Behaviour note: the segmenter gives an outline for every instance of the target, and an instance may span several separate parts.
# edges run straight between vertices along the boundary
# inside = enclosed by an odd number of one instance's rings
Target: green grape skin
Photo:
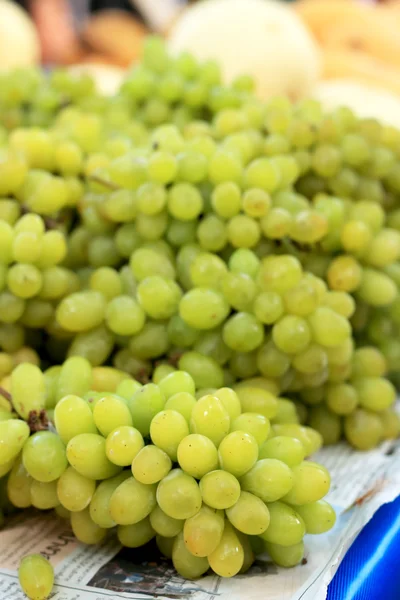
[[[344,420],[344,431],[347,439],[352,446],[358,450],[369,450],[377,446],[382,439],[383,435],[383,426],[378,414],[358,407],[352,414],[346,416]]]
[[[161,508],[157,505],[150,514],[149,518],[152,526],[154,530],[157,534],[167,538],[173,538],[180,533],[183,529],[185,521],[180,519],[175,519],[169,516],[163,512]]]
[[[217,326],[223,322],[227,316],[229,311],[229,306],[221,294],[212,289],[199,287],[191,290],[182,297],[179,307],[179,313],[182,319],[191,327],[195,329],[211,329]]]
[[[277,412],[278,405],[276,397],[270,392],[264,389],[253,387],[247,387],[245,385],[238,387],[237,392],[240,402],[242,411],[246,413],[254,413],[265,416],[268,419],[274,418]]]
[[[189,424],[192,411],[196,403],[195,397],[187,392],[179,392],[169,397],[165,404],[165,409],[175,411],[181,414],[186,420]]]
[[[196,579],[200,577],[209,570],[209,562],[207,558],[194,556],[187,548],[183,538],[183,534],[181,531],[174,539],[171,556],[174,567],[179,574],[186,579]]]
[[[384,356],[377,348],[370,346],[364,346],[355,350],[352,362],[352,378],[365,377],[379,377],[384,376],[387,372],[388,368],[386,360]]]
[[[327,470],[322,466],[316,463],[309,461],[306,461],[293,468],[293,485],[291,490],[285,495],[285,501],[291,504],[298,505],[308,504],[320,500],[328,493],[330,486],[330,476]]]
[[[90,516],[93,522],[103,529],[111,529],[116,525],[115,521],[111,517],[109,508],[110,500],[114,492],[118,487],[122,483],[130,477],[129,471],[123,471],[115,476],[100,482],[94,492],[89,507]]]
[[[115,428],[109,433],[106,439],[106,457],[114,464],[125,467],[131,465],[133,460],[144,446],[144,441],[142,436],[138,430],[131,426],[127,425],[123,425]]]
[[[310,426],[321,434],[323,439],[324,445],[329,445],[337,443],[340,439],[342,432],[342,425],[339,416],[332,412],[324,405],[317,405],[310,408],[307,422]]]
[[[304,521],[296,511],[289,505],[280,501],[267,504],[270,516],[270,523],[266,531],[260,537],[266,542],[280,545],[285,547],[300,543],[306,532]]]
[[[361,407],[369,410],[379,412],[385,410],[389,407],[394,404],[396,397],[396,391],[393,385],[387,379],[376,377],[367,377],[356,379],[353,384],[358,396],[359,403]]]
[[[30,433],[28,424],[24,421],[17,419],[10,419],[8,420],[0,421],[0,466],[6,465],[15,459],[24,446],[29,437]]]
[[[92,411],[84,400],[78,396],[70,394],[62,397],[60,401],[56,404],[54,412],[54,419],[57,432],[61,439],[66,444],[77,435],[87,433],[97,433],[97,429],[93,417]]]
[[[291,469],[284,463],[276,459],[262,459],[257,461],[253,467],[240,479],[242,490],[250,492],[260,498],[265,502],[274,502],[287,494],[292,489],[294,480]]]
[[[334,527],[336,520],[336,515],[332,506],[324,500],[319,500],[319,501],[301,506],[297,506],[296,510],[303,520],[305,524],[307,534],[321,534],[328,531]]]
[[[72,467],[68,467],[57,481],[57,490],[58,500],[64,508],[71,512],[81,511],[85,509],[90,503],[96,488],[96,484],[94,480],[85,477],[79,473]]]
[[[211,440],[206,436],[198,434],[191,434],[184,437],[179,444],[177,451],[177,458],[179,465],[184,472],[193,477],[199,479],[209,472],[218,468],[218,454],[217,449]]]
[[[48,560],[39,554],[32,554],[26,556],[21,560],[18,571],[18,577],[22,590],[30,600],[46,600],[50,595],[53,589],[54,581],[54,571],[52,566]]]
[[[235,505],[226,510],[226,515],[232,525],[239,531],[247,535],[260,535],[268,528],[270,520],[268,508],[262,500],[256,496],[246,491],[242,491],[238,500]]]
[[[203,505],[198,513],[185,521],[183,531],[183,535],[185,544],[190,553],[197,557],[207,557],[214,551],[221,541],[224,529],[224,517],[222,512]]]
[[[39,367],[28,363],[24,363],[17,366],[13,371],[11,377],[11,393],[13,400],[13,404],[18,413],[23,419],[27,419],[32,411],[36,411],[38,413],[45,408],[45,379]]]
[[[202,477],[199,484],[203,502],[212,508],[219,510],[227,509],[234,505],[238,500],[240,496],[240,484],[236,477],[230,473],[219,469],[211,471]]]
[[[173,461],[177,461],[177,451],[180,443],[189,433],[189,427],[184,417],[178,412],[170,410],[165,410],[158,413],[152,420],[150,427],[150,436],[154,444],[159,448],[165,451]]]
[[[68,331],[77,332],[87,331],[100,325],[104,318],[106,306],[106,301],[101,293],[93,291],[86,291],[73,294],[62,300],[57,309],[56,313],[56,317],[61,326]]]
[[[221,388],[224,383],[224,378],[222,369],[215,360],[211,358],[194,351],[186,352],[180,357],[178,364],[180,370],[188,372],[194,380],[197,389],[210,388]]]
[[[106,437],[117,427],[124,426],[132,426],[132,418],[131,413],[125,401],[122,399],[114,395],[106,395],[99,399],[96,403],[93,410],[93,417],[95,425],[103,436]]]
[[[217,397],[210,395],[206,395],[198,400],[192,411],[190,423],[190,429],[191,433],[197,433],[207,437],[218,447],[223,438],[226,436],[230,428],[230,418],[222,403]]]
[[[15,461],[7,478],[7,495],[9,500],[15,507],[23,509],[31,506],[31,498],[30,491],[32,480],[32,478],[24,467],[21,454]]]
[[[236,392],[230,388],[226,387],[217,390],[212,394],[219,399],[227,412],[230,418],[232,423],[242,412],[241,405],[239,398]]]
[[[223,534],[220,543],[216,548],[213,553],[209,555],[208,560],[213,571],[218,575],[222,577],[232,577],[240,571],[243,565],[244,559],[244,555],[243,548],[239,541],[238,537],[230,523],[226,520]]]
[[[303,540],[295,544],[287,546],[283,546],[279,544],[275,544],[270,542],[265,542],[265,549],[275,564],[281,567],[288,568],[293,567],[300,563],[304,556],[304,545]]]
[[[156,543],[157,547],[161,554],[163,556],[167,558],[172,559],[173,546],[175,542],[176,537],[165,537],[157,534],[156,537]],[[189,553],[186,555],[188,556],[191,554]]]
[[[250,470],[254,465],[258,458],[259,450],[257,442],[250,433],[239,431],[235,431],[228,434],[221,442],[218,448],[218,453],[219,463],[222,469],[232,474],[236,477],[240,477]]]
[[[250,352],[258,347],[262,344],[264,336],[264,330],[263,326],[254,316],[249,313],[243,312],[239,312],[227,320],[223,328],[223,340],[228,347],[238,352]]]
[[[146,320],[146,316],[144,310],[135,299],[125,295],[118,295],[112,299],[107,305],[105,316],[105,321],[110,330],[114,333],[120,335],[134,335],[140,332],[143,328]]]
[[[178,285],[172,280],[167,279],[158,275],[154,275],[145,278],[139,284],[137,290],[137,297],[141,306],[147,315],[154,319],[165,319],[169,318],[175,314],[182,294]]]
[[[109,509],[111,517],[118,525],[132,525],[142,520],[148,516],[154,508],[156,504],[156,485],[145,485],[130,477],[124,481],[116,488],[111,497],[109,505]]]
[[[60,477],[67,467],[67,459],[65,446],[61,440],[56,434],[49,431],[39,431],[31,436],[24,444],[22,456],[25,469],[35,480],[45,483],[53,481]]]
[[[242,431],[251,435],[257,442],[260,447],[267,438],[270,430],[270,424],[268,419],[263,415],[256,414],[249,412],[244,412],[231,422],[231,431]]]
[[[132,525],[119,525],[117,529],[117,536],[119,541],[124,547],[133,548],[138,548],[148,543],[155,536],[155,532],[152,527],[149,518],[147,517],[139,522]]]
[[[96,480],[100,480],[115,476],[120,471],[120,467],[110,462],[106,455],[106,440],[100,435],[92,433],[83,433],[74,437],[68,442],[67,449],[67,455],[68,461],[72,467],[82,475],[90,479]]]
[[[259,460],[266,458],[271,458],[282,461],[291,468],[301,463],[305,457],[305,452],[304,447],[300,440],[289,436],[276,436],[265,441],[261,447],[259,453]]]
[[[195,479],[182,471],[181,469],[173,469],[170,473],[159,482],[157,489],[157,502],[161,509],[169,516],[175,519],[187,519],[195,515],[200,509],[202,503],[200,489]]]
[[[100,527],[91,519],[89,508],[87,508],[81,511],[71,513],[71,527],[74,534],[77,539],[84,544],[93,545],[99,544],[106,536],[107,530]]]
[[[145,385],[135,392],[128,402],[128,405],[132,416],[133,426],[144,436],[148,436],[150,432],[150,427],[153,417],[163,410],[165,402],[165,397],[158,386],[150,383]]]
[[[92,368],[89,361],[81,357],[71,357],[64,362],[62,366],[57,380],[56,393],[57,401],[68,395],[73,394],[81,397],[91,389],[92,381]]]
[[[183,371],[174,371],[162,379],[158,384],[162,392],[167,400],[172,396],[178,393],[186,393],[194,395],[195,391],[195,384],[191,376],[187,373]]]

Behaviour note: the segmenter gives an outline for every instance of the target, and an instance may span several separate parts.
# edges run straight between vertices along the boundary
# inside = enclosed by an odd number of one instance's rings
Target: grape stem
[[[93,174],[88,177],[91,181],[99,184],[104,186],[113,191],[117,191],[121,189],[118,185],[97,175]]]
[[[47,415],[46,410],[42,409],[44,410],[38,411],[34,410],[30,411],[27,421],[30,428],[31,433],[34,433],[38,431],[47,430],[51,429],[52,427]],[[13,403],[12,396],[7,390],[0,386],[0,395],[4,397],[10,404],[15,411],[15,407]]]
[[[42,218],[44,222],[45,226],[47,230],[58,229],[58,228],[62,223],[54,218],[48,217],[42,215]],[[26,207],[26,206],[22,205],[21,210],[22,214],[28,214],[32,212]]]
[[[10,393],[2,387],[0,385],[0,395],[4,397],[7,401],[9,401],[12,406],[12,397]]]

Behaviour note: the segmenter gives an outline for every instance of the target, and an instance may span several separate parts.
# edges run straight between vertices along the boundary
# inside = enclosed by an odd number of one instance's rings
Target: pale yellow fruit
[[[386,90],[375,87],[349,79],[339,79],[321,82],[314,89],[313,96],[319,100],[327,111],[329,111],[341,106],[346,106],[352,109],[356,115],[362,118],[375,118],[385,124],[400,127],[400,97]]]
[[[36,65],[40,62],[40,44],[38,35],[35,27],[32,21],[25,11],[16,4],[8,0],[0,0],[0,71],[10,70],[14,68],[23,67],[28,67]]]
[[[217,59],[221,66],[225,81],[229,82],[239,75],[247,74],[254,77],[256,84],[256,93],[263,98],[286,93],[293,99],[306,95],[317,81],[320,67],[319,52],[315,42],[299,18],[290,7],[272,0],[204,0],[185,10],[170,31],[168,44],[171,51],[177,53],[187,50],[200,60]]]

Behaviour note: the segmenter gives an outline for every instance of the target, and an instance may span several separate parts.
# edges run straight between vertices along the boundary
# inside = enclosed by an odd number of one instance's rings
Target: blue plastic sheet
[[[393,502],[382,506],[367,525],[360,533],[347,553],[329,587],[327,600],[400,600],[400,497]]]

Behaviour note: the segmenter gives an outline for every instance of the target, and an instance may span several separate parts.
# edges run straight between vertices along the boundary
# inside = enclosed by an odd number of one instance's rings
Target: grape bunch
[[[69,519],[75,536],[85,544],[97,544],[113,532],[124,546],[136,548],[155,538],[159,550],[172,560],[177,571],[185,578],[197,578],[211,569],[220,576],[231,577],[250,568],[256,553],[267,551],[278,566],[293,566],[302,560],[304,551],[303,535],[327,532],[335,524],[335,512],[323,498],[330,488],[330,475],[324,467],[306,459],[322,444],[319,434],[308,427],[280,422],[278,401],[272,393],[262,388],[243,386],[237,392],[225,386],[196,399],[196,383],[187,372],[176,370],[153,382],[142,385],[128,375],[109,367],[93,367],[83,357],[72,357],[62,365],[52,367],[43,373],[35,364],[23,363],[12,371],[8,415],[3,414],[0,424],[1,482],[6,487],[6,510],[12,506],[23,510],[31,506],[41,510],[54,509],[59,516]],[[30,561],[21,570],[29,569]]]
[[[360,119],[344,107],[326,115],[316,101],[307,98],[295,104],[282,97],[263,102],[253,94],[253,81],[245,75],[224,86],[218,65],[213,60],[200,64],[188,53],[170,56],[161,40],[150,37],[144,45],[142,62],[131,69],[116,96],[100,97],[89,77],[58,71],[46,75],[30,70],[1,75],[0,106],[0,428],[0,481],[14,507],[52,508],[71,519],[73,530],[81,541],[100,541],[113,526],[124,545],[141,544],[154,537],[182,574],[192,577],[210,568],[224,574],[217,548],[242,547],[243,554],[227,560],[228,575],[250,566],[252,553],[266,550],[278,564],[288,566],[301,560],[303,532],[320,533],[333,524],[331,509],[322,500],[329,487],[327,472],[305,460],[323,444],[333,444],[344,438],[357,449],[367,450],[400,434],[400,421],[394,409],[400,364],[400,217],[400,131],[370,119]],[[174,497],[181,488],[188,501],[177,520]],[[231,506],[217,501],[220,486],[233,492]],[[50,480],[39,457],[53,452]],[[295,514],[298,535],[291,536],[287,520]],[[136,497],[139,514],[132,517],[129,498]]]

